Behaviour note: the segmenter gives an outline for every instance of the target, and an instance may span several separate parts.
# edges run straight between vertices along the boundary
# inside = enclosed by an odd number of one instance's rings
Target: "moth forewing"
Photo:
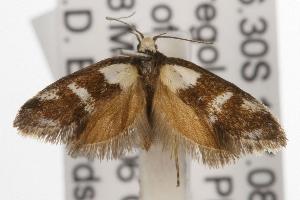
[[[50,85],[24,104],[20,110],[14,122],[14,126],[24,135],[28,135],[42,139],[48,142],[66,144],[69,150],[72,155],[85,155],[90,157],[109,158],[116,158],[124,154],[135,146],[146,148],[149,144],[149,134],[144,133],[149,129],[147,120],[145,117],[145,96],[142,88],[142,84],[138,78],[137,66],[131,64],[132,59],[128,57],[115,57],[100,62],[65,77]]]
[[[214,139],[215,145],[211,146],[206,151],[197,151],[189,149],[192,145],[180,145],[190,154],[197,155],[202,152],[202,158],[210,165],[215,166],[235,160],[241,154],[266,151],[275,150],[286,145],[286,138],[280,125],[267,108],[250,95],[234,85],[198,66],[188,61],[176,58],[166,58],[166,65],[161,68],[161,74],[160,78],[162,83],[169,91],[163,93],[173,93],[172,101],[181,103],[176,103],[177,105],[181,104],[188,107],[188,109],[182,109],[181,112],[175,112],[181,110],[174,105],[170,107],[170,113],[175,113],[177,117],[171,117],[167,120],[170,122],[189,110],[193,111],[194,117],[188,117],[190,123],[185,124],[183,119],[180,120],[181,124],[173,123],[172,128],[190,143],[203,148],[208,147],[203,143],[199,143],[199,137],[206,141],[212,141],[207,138],[208,135],[198,134],[195,138],[192,130],[186,131],[177,126],[198,127],[193,122],[196,118],[196,122],[202,121],[207,129],[199,128],[208,131],[210,137]],[[175,146],[181,143],[183,139],[174,139],[171,145]],[[162,113],[165,119],[166,114]],[[171,108],[175,108],[174,112]],[[201,132],[199,129],[197,133]]]

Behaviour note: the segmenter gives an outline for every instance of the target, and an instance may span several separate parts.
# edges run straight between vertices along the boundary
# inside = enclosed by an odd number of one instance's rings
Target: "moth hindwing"
[[[166,36],[162,34],[152,37],[146,37],[140,32],[120,19],[108,18],[128,25],[139,41],[137,48],[138,55],[128,55],[124,57],[114,57],[102,61],[65,77],[50,85],[24,104],[15,119],[14,124],[22,134],[36,137],[49,142],[66,144],[70,154],[74,156],[82,155],[90,157],[106,158],[118,158],[134,148],[138,147],[148,150],[154,142],[161,142],[165,149],[169,149],[176,160],[178,169],[177,152],[183,152],[198,160],[202,159],[202,161],[210,166],[215,167],[234,161],[242,154],[276,150],[286,145],[286,138],[283,130],[278,122],[266,107],[250,95],[231,83],[190,62],[177,58],[167,57],[158,51],[155,43],[157,39],[164,38],[181,39],[176,37]]]

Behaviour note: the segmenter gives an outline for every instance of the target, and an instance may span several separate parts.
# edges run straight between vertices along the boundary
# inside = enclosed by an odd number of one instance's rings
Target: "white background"
[[[52,81],[48,67],[31,24],[31,19],[55,8],[56,0],[1,0],[0,9],[0,92],[0,199],[17,200],[36,200],[41,199],[46,200],[50,199],[60,200],[64,199],[63,165],[62,148],[57,146],[44,144],[29,138],[20,137],[12,127],[12,122],[19,107],[29,98]],[[300,105],[300,80],[299,76],[300,70],[300,0],[277,0],[279,47],[279,62],[282,121],[289,139],[287,148],[284,152],[285,195],[287,200],[299,199],[300,193],[300,158],[299,154],[300,148]]]

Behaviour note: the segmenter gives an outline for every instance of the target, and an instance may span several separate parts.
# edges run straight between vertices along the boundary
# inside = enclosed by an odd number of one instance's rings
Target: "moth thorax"
[[[155,53],[157,51],[157,47],[155,43],[155,40],[151,37],[144,37],[140,42],[137,48],[138,50],[138,52],[145,53],[150,52]]]

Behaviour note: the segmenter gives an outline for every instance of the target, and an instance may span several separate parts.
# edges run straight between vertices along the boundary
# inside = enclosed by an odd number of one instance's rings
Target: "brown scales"
[[[255,101],[255,99],[232,84],[189,62],[176,58],[169,58],[159,55],[144,59],[123,57],[108,59],[93,65],[58,81],[48,87],[43,91],[55,88],[59,89],[58,94],[60,98],[56,100],[39,100],[36,96],[23,105],[15,121],[14,125],[25,135],[31,135],[53,143],[61,142],[66,144],[70,154],[74,156],[86,156],[90,158],[119,158],[137,146],[147,150],[153,142],[161,142],[165,149],[169,149],[176,160],[178,152],[182,152],[210,166],[215,167],[234,161],[242,154],[278,148],[286,145],[286,140],[283,131],[277,122],[267,109],[256,112],[241,109],[242,98]],[[176,93],[171,92],[159,79],[159,69],[166,64],[183,66],[194,70],[202,74],[195,87],[180,90]],[[112,85],[107,83],[102,75],[98,70],[103,67],[119,63],[126,63],[138,68],[139,78],[134,86],[122,92],[118,84]],[[66,87],[73,82],[86,89],[96,101],[95,110],[92,114],[86,112],[79,98]],[[221,113],[216,113],[217,120],[214,124],[208,121],[209,109],[209,104],[213,99],[224,91],[230,91],[235,94],[223,105]],[[58,121],[60,125],[55,127],[40,126],[39,121],[40,117]],[[254,139],[243,134],[260,129],[264,132],[261,137]],[[148,66],[148,70],[146,72],[144,66]]]
[[[56,89],[59,98],[50,100],[33,97],[22,106],[14,122],[14,126],[25,136],[33,136],[52,143],[65,143],[71,156],[86,156],[90,158],[109,159],[119,158],[137,147],[148,150],[154,142],[162,142],[164,150],[171,151],[171,157],[175,159],[177,172],[179,172],[178,155],[181,152],[212,167],[217,167],[234,161],[243,154],[271,150],[276,150],[286,145],[286,138],[283,130],[277,121],[267,109],[250,95],[231,83],[190,62],[180,59],[167,57],[157,51],[155,41],[159,38],[179,38],[159,35],[154,37],[145,37],[131,25],[128,25],[139,41],[138,52],[145,55],[109,58],[65,77],[50,85],[38,94]],[[171,67],[174,65],[184,67],[192,70],[200,75],[195,84],[187,88],[183,87],[174,92],[164,84],[160,75],[160,69],[164,67]],[[138,75],[134,83],[127,88],[121,89],[120,84],[109,84],[108,78],[98,70],[115,64],[126,64],[137,69]],[[90,113],[85,110],[86,103],[80,96],[86,93],[75,94],[68,86],[73,83],[85,91],[93,101],[93,109]],[[229,92],[233,94],[222,106],[219,113],[211,109],[211,103],[225,92]],[[245,100],[258,105],[262,108],[257,110],[245,109],[242,105]],[[107,18],[123,23],[127,24],[119,19]],[[212,114],[216,120],[209,120]]]

